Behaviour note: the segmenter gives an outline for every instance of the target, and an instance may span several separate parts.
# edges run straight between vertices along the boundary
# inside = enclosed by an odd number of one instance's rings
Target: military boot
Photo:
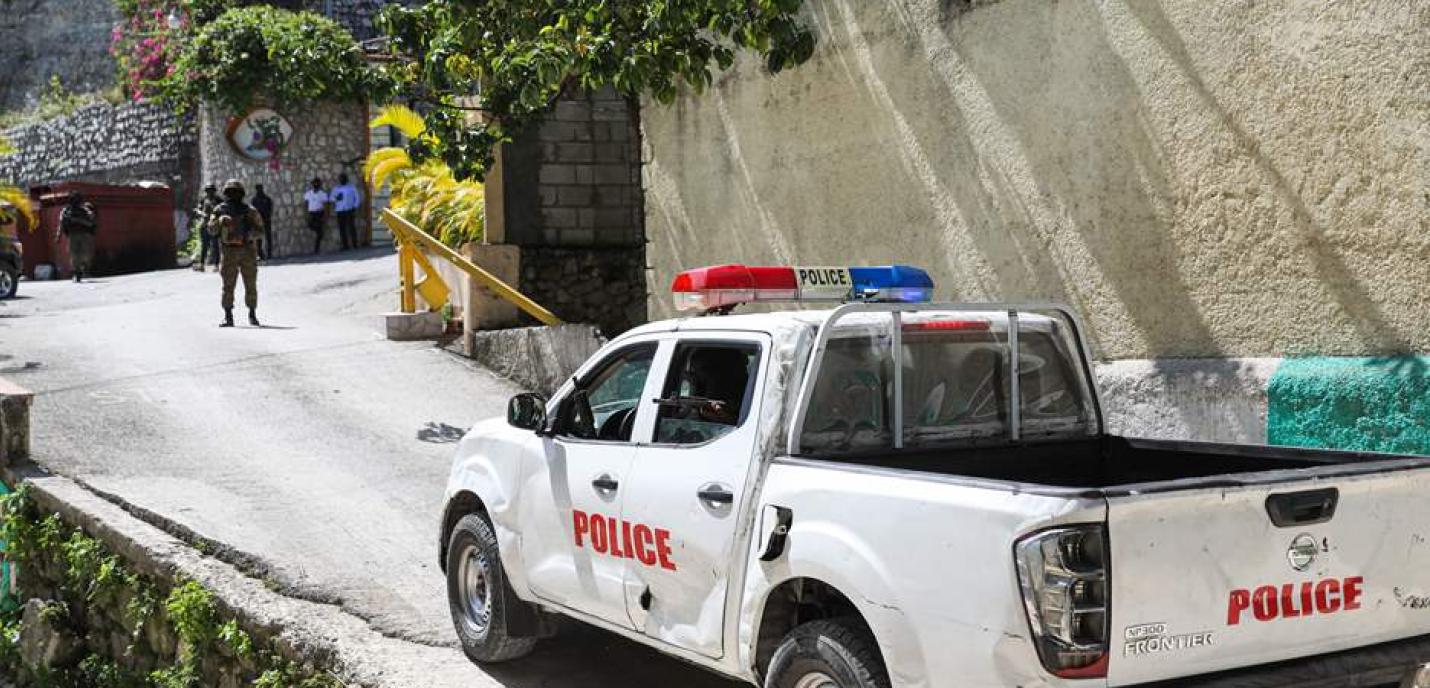
[[[260,323],[256,315],[256,308],[248,308],[248,320],[251,325],[255,327],[261,327]]]
[[[220,327],[233,327],[234,323],[232,309],[224,309],[225,314],[224,321],[220,325]]]

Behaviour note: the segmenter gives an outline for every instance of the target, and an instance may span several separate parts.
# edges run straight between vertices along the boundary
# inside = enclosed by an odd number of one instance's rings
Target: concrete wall
[[[221,186],[229,177],[243,181],[251,195],[256,184],[264,184],[266,193],[275,200],[273,223],[275,256],[311,254],[314,247],[314,236],[306,227],[306,209],[302,196],[312,178],[321,177],[327,190],[335,186],[337,174],[346,172],[354,181],[361,179],[360,167],[368,152],[367,109],[363,104],[315,104],[303,108],[278,111],[293,125],[293,134],[276,170],[267,162],[254,161],[237,155],[225,139],[229,115],[205,107],[199,117],[202,181]],[[325,253],[342,246],[331,211],[326,220],[322,249]],[[368,230],[368,218],[360,212],[357,221],[360,240]]]
[[[820,39],[815,59],[798,69],[771,77],[747,56],[702,95],[686,95],[670,107],[647,103],[642,111],[653,317],[670,312],[663,286],[684,267],[727,262],[829,264],[907,262],[932,268],[942,297],[957,299],[1050,299],[1068,302],[1086,315],[1096,353],[1103,358],[1258,357],[1303,354],[1366,355],[1430,350],[1430,298],[1430,98],[1430,3],[1407,0],[1347,0],[1336,3],[1164,0],[947,2],[935,0],[809,0],[804,15]]]

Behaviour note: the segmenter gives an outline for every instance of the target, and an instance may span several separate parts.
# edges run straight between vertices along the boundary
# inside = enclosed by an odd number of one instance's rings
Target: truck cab
[[[1430,461],[1418,457],[1138,440],[1107,435],[1078,320],[1062,306],[928,303],[933,282],[913,268],[755,268],[721,266],[682,273],[673,286],[678,302],[711,315],[652,323],[616,337],[581,367],[549,400],[528,393],[512,398],[507,417],[475,425],[457,448],[438,542],[456,629],[467,655],[482,663],[520,658],[567,617],[605,628],[721,674],[771,688],[886,688],[890,686],[1043,686],[1214,685],[1233,679],[1274,686],[1327,678],[1326,686],[1410,682],[1430,656],[1428,587],[1420,578],[1430,559],[1419,530]],[[788,299],[845,301],[839,308],[728,315],[735,304]]]

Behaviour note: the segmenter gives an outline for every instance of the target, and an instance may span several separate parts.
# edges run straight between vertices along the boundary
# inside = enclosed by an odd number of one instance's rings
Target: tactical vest
[[[240,245],[247,244],[252,236],[255,229],[250,221],[249,212],[253,209],[245,203],[236,203],[225,201],[217,207],[215,212],[219,216],[231,218],[233,222],[232,227],[221,234],[220,238],[224,243],[232,245]]]

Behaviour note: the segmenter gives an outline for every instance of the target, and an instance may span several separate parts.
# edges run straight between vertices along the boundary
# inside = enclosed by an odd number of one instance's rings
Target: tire
[[[763,688],[890,688],[890,683],[876,643],[863,624],[853,617],[809,622],[797,627],[786,636],[772,657]]]
[[[497,663],[519,658],[531,652],[537,641],[536,637],[511,637],[507,631],[508,599],[522,605],[511,592],[502,567],[497,541],[491,526],[482,515],[470,514],[460,519],[453,529],[447,553],[447,582],[450,612],[458,637],[467,656],[477,663]]]
[[[7,299],[12,298],[17,294],[20,274],[17,270],[6,268],[0,268],[0,299]]]

